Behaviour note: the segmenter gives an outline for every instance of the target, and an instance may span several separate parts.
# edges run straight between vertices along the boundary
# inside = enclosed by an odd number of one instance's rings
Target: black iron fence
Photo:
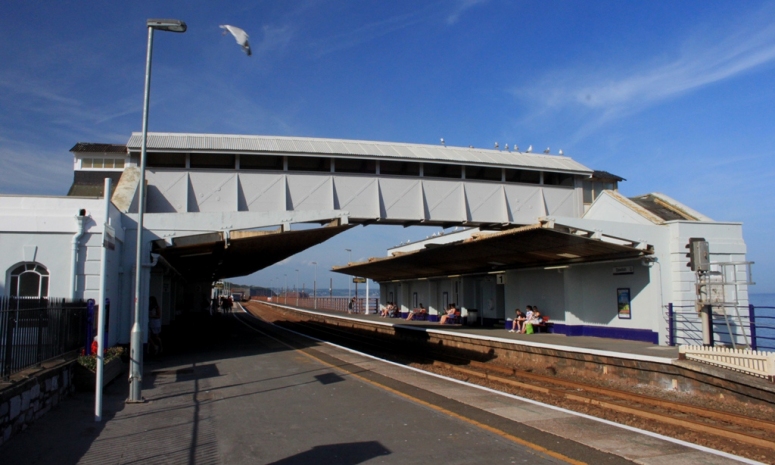
[[[72,302],[64,299],[46,298],[26,298],[0,297],[0,377],[6,379],[12,374],[29,367],[36,366],[47,360],[58,357],[65,353],[85,346],[87,339],[87,305],[84,301]]]
[[[735,314],[729,314],[725,317],[716,313],[713,314],[712,323],[714,343],[730,345],[733,341],[737,344],[747,345],[754,350],[775,351],[775,307],[749,305],[745,307],[740,307]],[[676,306],[671,303],[667,307],[666,314],[669,345],[702,345],[702,324],[700,315],[693,306]]]

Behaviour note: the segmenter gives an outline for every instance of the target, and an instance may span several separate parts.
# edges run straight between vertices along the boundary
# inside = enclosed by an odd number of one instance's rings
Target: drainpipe
[[[74,300],[76,295],[77,285],[77,274],[78,258],[79,242],[84,233],[84,221],[86,218],[86,209],[81,209],[76,217],[77,232],[72,239],[71,279],[70,280],[70,299]]]

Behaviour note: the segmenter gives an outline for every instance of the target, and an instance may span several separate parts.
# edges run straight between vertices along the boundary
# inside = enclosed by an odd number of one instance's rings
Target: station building
[[[401,224],[463,229],[390,249],[386,256],[335,268],[338,272],[371,278],[380,283],[381,303],[396,302],[406,311],[422,303],[435,315],[449,303],[456,303],[470,321],[495,324],[513,315],[514,308],[535,305],[553,320],[556,333],[613,337],[666,344],[665,308],[669,304],[692,305],[695,300],[694,275],[686,266],[685,246],[691,236],[709,240],[713,262],[744,262],[746,253],[741,223],[717,222],[658,192],[628,199],[618,193],[619,176],[588,168],[566,156],[500,150],[311,138],[204,134],[150,133],[148,138],[147,191],[143,253],[143,302],[153,295],[162,306],[163,324],[171,324],[181,312],[207,309],[213,281],[256,272],[357,225]],[[140,134],[134,133],[125,144],[77,143],[72,149],[74,180],[68,196],[0,196],[0,294],[8,296],[44,296],[99,300],[101,290],[110,303],[108,330],[110,344],[127,343],[132,323],[139,182]],[[747,304],[747,287],[735,287],[735,300]],[[292,229],[298,223],[313,223],[321,227]],[[111,192],[105,192],[105,178],[111,178]]]
[[[432,316],[441,314],[449,303],[455,303],[469,323],[497,325],[514,316],[514,310],[534,306],[551,319],[553,332],[573,336],[597,336],[667,344],[667,311],[669,303],[679,307],[693,307],[696,300],[694,272],[687,267],[686,246],[690,237],[702,237],[710,243],[712,263],[745,263],[745,248],[741,223],[717,222],[658,192],[628,199],[612,188],[599,193],[581,218],[539,217],[536,223],[503,231],[490,231],[473,228],[434,237],[390,249],[386,257],[344,267],[338,271],[370,277],[380,283],[381,301],[397,303],[405,313],[423,304]],[[747,285],[728,290],[739,307],[747,308]],[[745,282],[746,266],[733,266],[725,271],[737,273],[739,282]]]

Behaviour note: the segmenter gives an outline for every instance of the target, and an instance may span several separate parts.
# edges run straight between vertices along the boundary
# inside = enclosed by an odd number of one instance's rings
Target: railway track
[[[506,391],[515,391],[526,397],[538,396],[539,400],[573,410],[593,410],[593,415],[638,426],[681,439],[755,459],[775,463],[775,422],[753,418],[735,413],[581,382],[533,373],[494,363],[451,355],[435,347],[428,347],[418,354],[416,347],[408,347],[377,331],[370,335],[333,325],[307,320],[263,306],[260,312],[253,310],[254,315],[268,317],[276,324],[330,342],[380,357],[431,371],[456,374],[458,378],[490,387],[499,387]]]

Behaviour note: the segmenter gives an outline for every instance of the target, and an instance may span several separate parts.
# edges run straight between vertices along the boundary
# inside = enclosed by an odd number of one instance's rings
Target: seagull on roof
[[[232,34],[236,41],[242,48],[245,53],[250,57],[252,53],[248,39],[249,35],[241,28],[229,25],[220,25],[220,28],[224,29],[224,36],[227,31]]]
[[[531,146],[530,144],[528,148],[527,147],[526,153],[531,153],[533,148],[532,144]]]
[[[544,150],[544,154],[549,154],[550,152],[550,148],[548,147]]]

